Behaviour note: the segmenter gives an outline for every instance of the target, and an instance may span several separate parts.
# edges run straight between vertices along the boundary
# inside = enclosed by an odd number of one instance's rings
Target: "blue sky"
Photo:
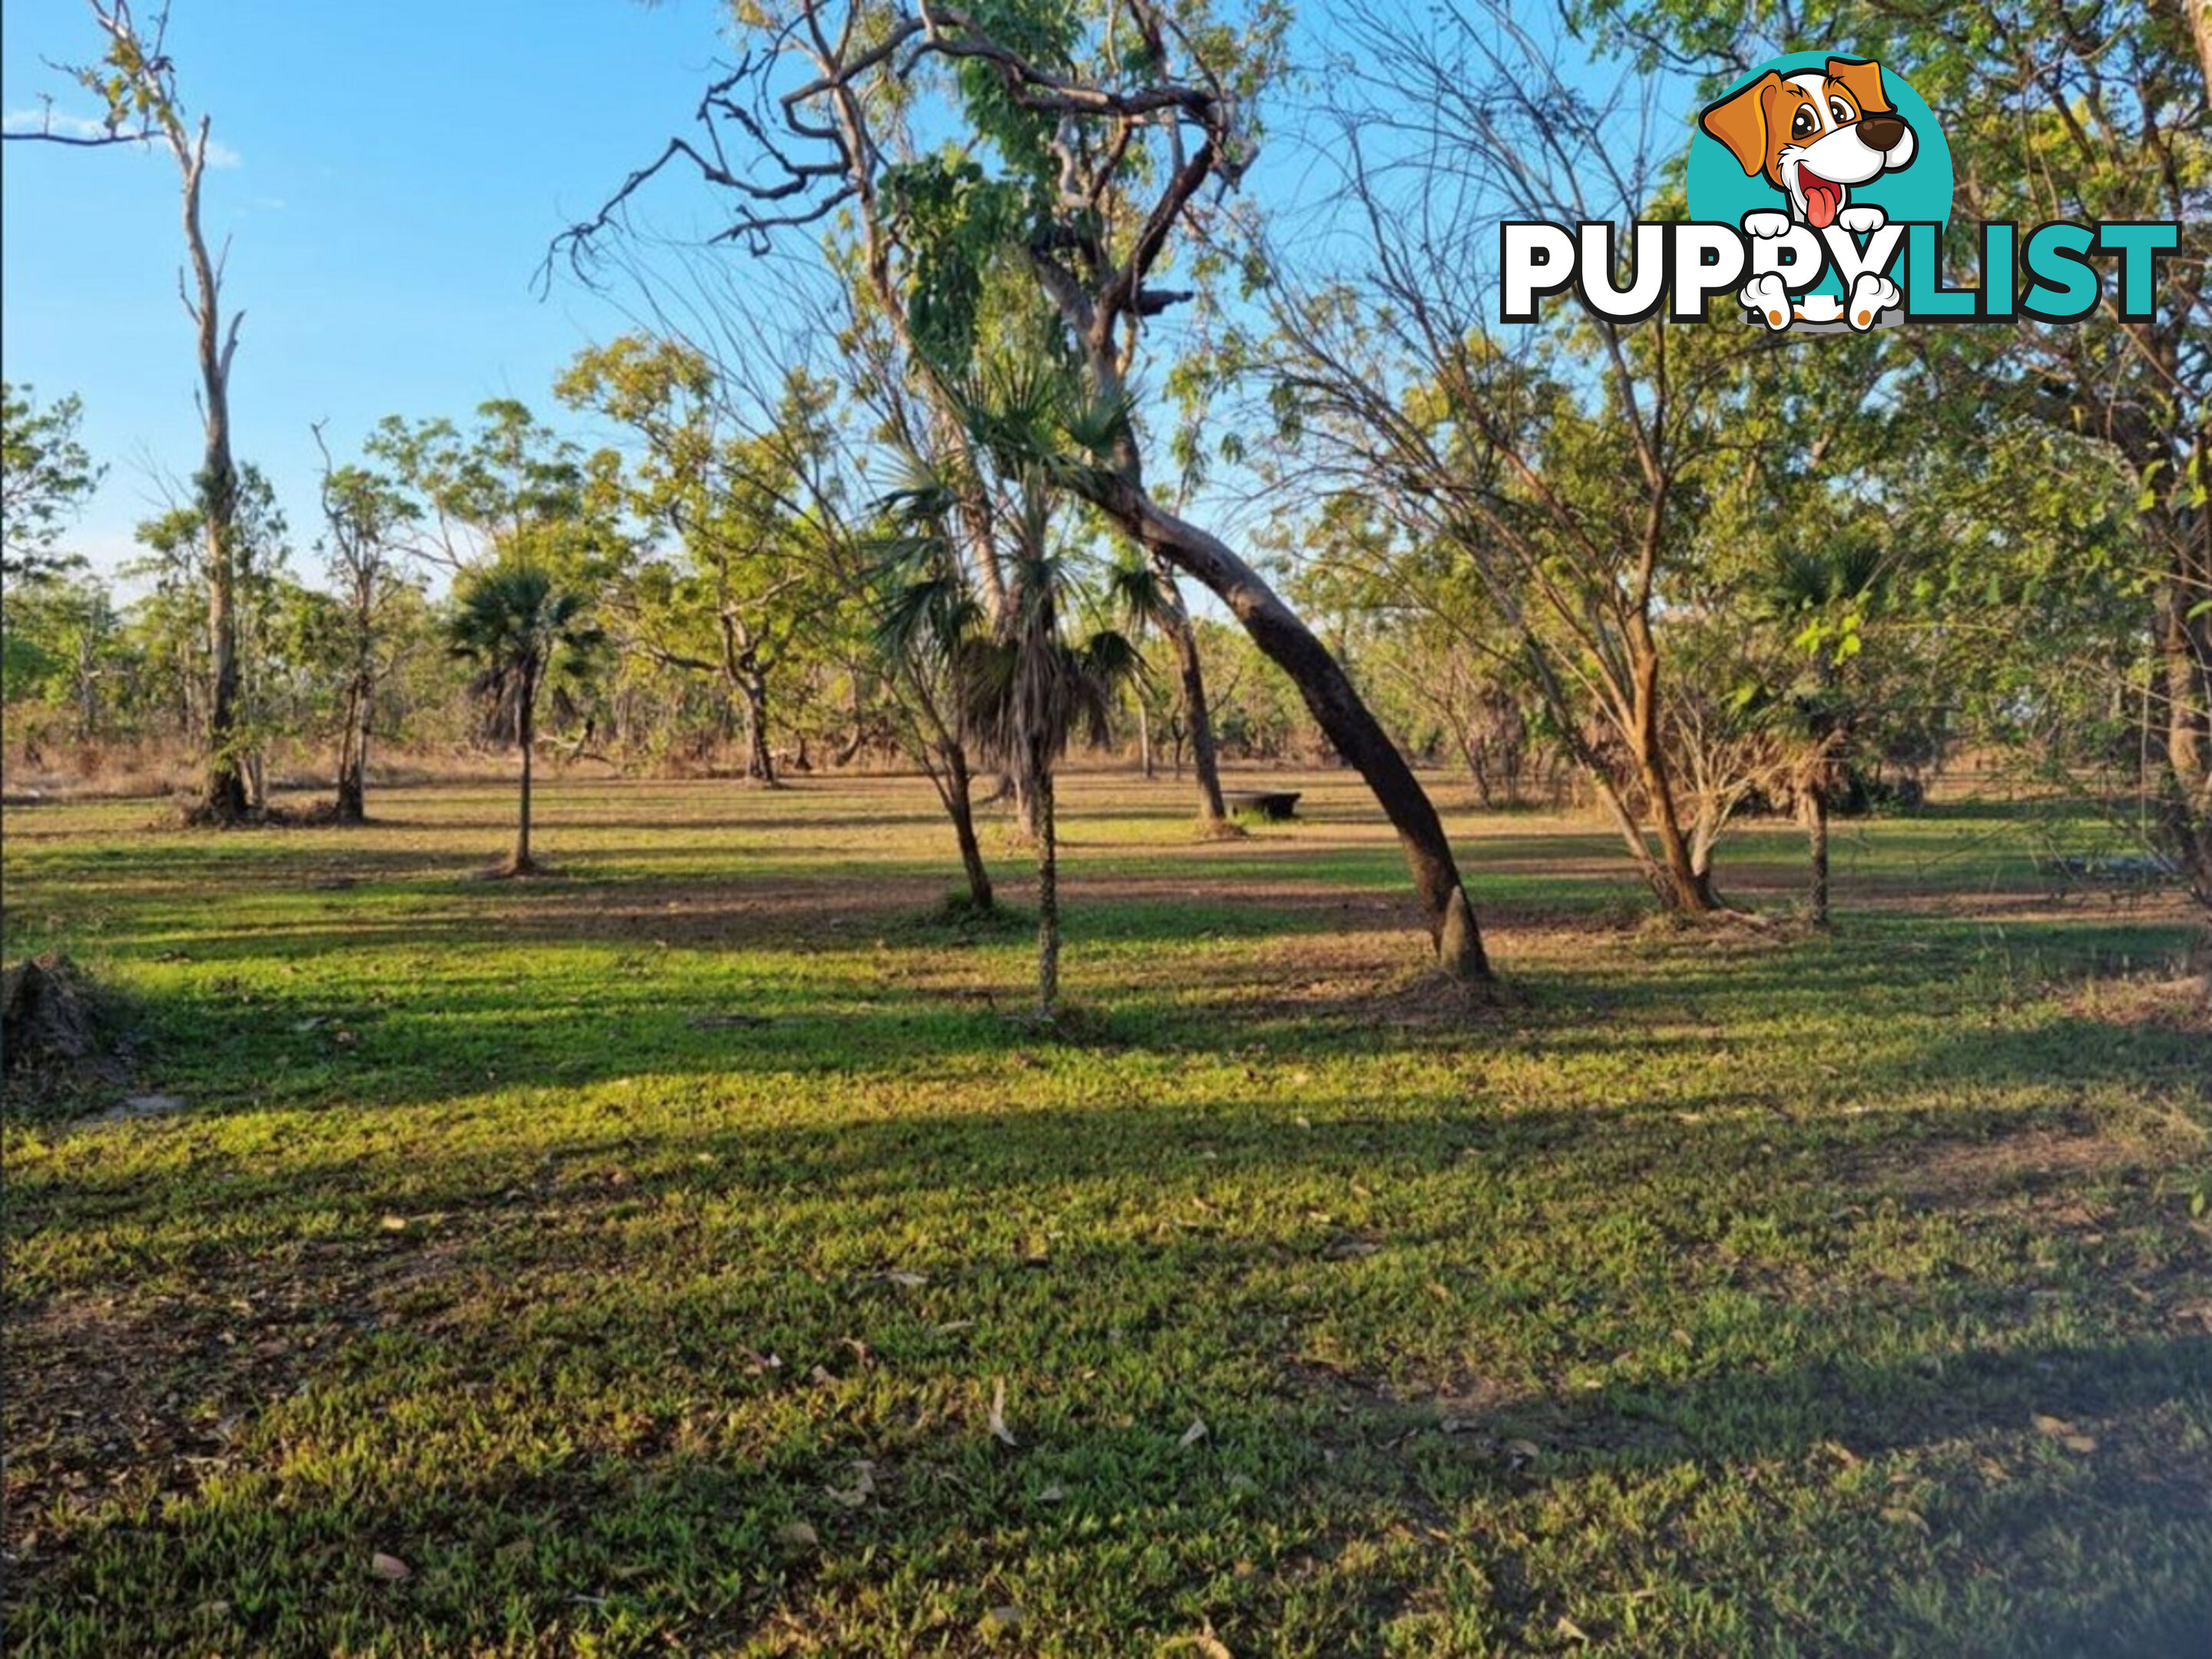
[[[380,416],[467,417],[487,398],[519,398],[550,422],[574,426],[549,387],[578,349],[635,325],[621,304],[562,276],[542,299],[533,285],[550,240],[684,129],[724,46],[718,0],[591,0],[554,7],[514,0],[389,0],[380,6],[270,0],[175,0],[168,43],[187,105],[210,116],[227,163],[210,173],[203,211],[212,241],[231,239],[226,302],[246,312],[233,384],[235,453],[267,471],[289,516],[302,574],[312,572],[318,460],[310,426],[323,420],[338,459],[349,459]],[[70,544],[106,571],[133,556],[132,530],[188,481],[199,457],[194,343],[175,292],[182,254],[176,167],[167,152],[0,144],[4,227],[4,374],[47,400],[73,391],[84,399],[84,441],[109,472]],[[95,58],[101,40],[82,0],[9,0],[0,15],[0,97],[12,128],[33,117],[48,93],[60,118],[92,116],[92,102],[43,61]],[[1314,161],[1280,131],[1252,185],[1285,208],[1311,190]],[[657,230],[677,234],[711,228],[714,193],[673,180],[651,195],[647,213]],[[1618,72],[1583,70],[1596,92]],[[1304,25],[1310,53],[1324,8]]]
[[[209,174],[204,210],[211,240],[231,238],[226,297],[246,313],[234,378],[234,447],[276,480],[301,550],[313,540],[316,457],[309,423],[322,419],[342,459],[384,413],[462,417],[487,397],[516,396],[551,418],[550,380],[579,348],[627,325],[620,310],[565,280],[541,301],[532,283],[550,237],[598,202],[686,120],[719,49],[720,9],[708,0],[596,0],[554,7],[514,0],[390,0],[377,5],[175,0],[169,42],[183,94],[234,161]],[[198,458],[193,338],[175,294],[182,252],[176,168],[167,154],[9,143],[0,146],[5,377],[34,386],[42,402],[73,390],[84,398],[84,440],[110,471],[72,542],[105,567],[131,555],[131,528],[161,504],[156,473],[188,480]],[[100,40],[82,0],[9,0],[0,15],[0,80],[11,128],[50,91],[58,115],[95,112],[44,60],[94,58]]]

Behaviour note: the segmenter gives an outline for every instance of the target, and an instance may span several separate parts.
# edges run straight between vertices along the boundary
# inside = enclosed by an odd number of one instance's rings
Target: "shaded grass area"
[[[1307,818],[1232,844],[1195,842],[1180,793],[1096,778],[1067,787],[1068,988],[1085,1016],[1060,1040],[1014,1023],[1030,973],[1022,932],[933,916],[954,865],[923,786],[552,786],[539,839],[563,878],[524,888],[465,879],[504,846],[506,796],[490,789],[391,792],[368,831],[151,835],[128,805],[11,811],[5,823],[8,951],[66,947],[135,1010],[143,1080],[191,1103],[182,1115],[99,1128],[7,1127],[8,1632],[19,1650],[1193,1654],[2195,1654],[2212,1635],[2212,1428],[2211,1027],[2154,975],[2185,939],[2173,909],[2051,898],[2035,882],[2032,829],[1985,808],[1853,827],[1837,846],[1841,933],[1686,935],[1647,927],[1602,836],[1522,815],[1455,824],[1516,1003],[1482,1015],[1429,993],[1390,836],[1339,777],[1305,779]],[[1787,836],[1739,844],[1733,892],[1778,908],[1796,880]]]

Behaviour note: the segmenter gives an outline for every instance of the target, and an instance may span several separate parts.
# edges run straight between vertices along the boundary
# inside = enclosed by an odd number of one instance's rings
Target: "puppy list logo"
[[[2078,321],[2094,312],[2104,295],[2095,257],[2113,259],[2118,311],[2125,321],[2149,321],[2154,314],[2158,256],[2179,246],[2174,223],[2044,223],[2023,237],[2011,222],[1981,226],[1978,288],[1948,287],[1942,266],[1942,239],[1951,214],[1954,178],[1949,149],[1934,112],[1899,74],[1869,59],[1799,52],[1762,64],[1699,112],[1686,167],[1689,222],[1638,222],[1632,228],[1632,272],[1620,284],[1615,226],[1597,221],[1570,228],[1539,222],[1509,222],[1501,227],[1501,319],[1510,324],[1535,321],[1539,299],[1571,288],[1593,315],[1626,324],[1665,312],[1669,322],[1704,322],[1711,296],[1733,291],[1749,321],[1777,332],[1860,332],[1903,321]]]

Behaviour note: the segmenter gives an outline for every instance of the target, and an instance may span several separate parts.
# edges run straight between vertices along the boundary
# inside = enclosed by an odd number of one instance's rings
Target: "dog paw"
[[[1884,310],[1899,305],[1902,295],[1895,283],[1869,271],[1858,276],[1852,285],[1846,313],[1847,320],[1854,330],[1863,331],[1872,328]]]
[[[1768,273],[1755,277],[1745,283],[1739,291],[1740,302],[1747,309],[1759,313],[1771,331],[1779,331],[1788,328],[1793,319],[1795,308],[1786,287],[1778,274]]]
[[[1789,232],[1791,222],[1787,213],[1771,210],[1755,210],[1744,216],[1741,223],[1745,233],[1755,238],[1771,239],[1782,237]]]
[[[1836,222],[1846,232],[1855,235],[1869,234],[1881,228],[1887,222],[1886,214],[1881,207],[1869,204],[1846,207],[1837,215]]]

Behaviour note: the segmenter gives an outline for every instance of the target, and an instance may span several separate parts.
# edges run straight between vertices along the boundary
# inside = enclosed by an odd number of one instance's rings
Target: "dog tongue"
[[[1841,187],[1800,167],[1798,183],[1805,196],[1808,220],[1814,229],[1824,229],[1835,221],[1844,192]]]

